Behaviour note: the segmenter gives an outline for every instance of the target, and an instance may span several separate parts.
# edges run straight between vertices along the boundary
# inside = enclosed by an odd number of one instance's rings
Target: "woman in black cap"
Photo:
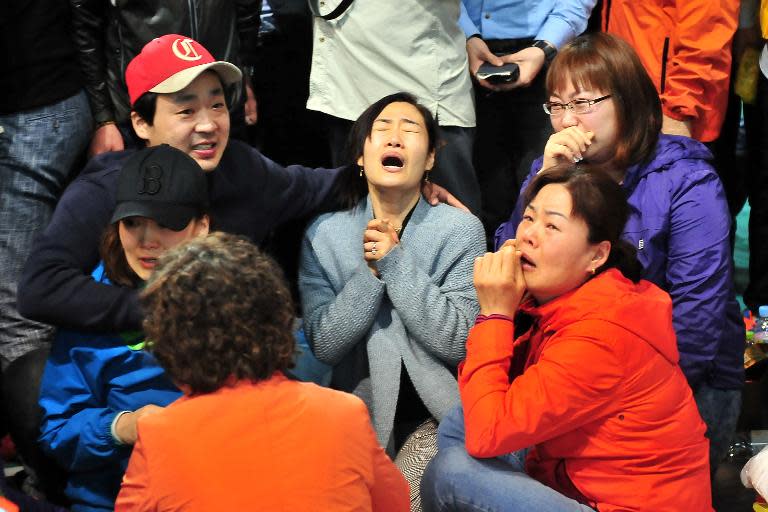
[[[181,394],[149,352],[143,350],[145,342],[141,332],[98,334],[60,330],[52,347],[43,376],[40,399],[43,415],[40,441],[44,450],[55,458],[69,473],[66,494],[72,502],[72,511],[112,510],[136,436],[136,421],[142,416],[156,411],[177,399]],[[92,273],[95,280],[119,286],[137,288],[151,275],[159,256],[169,249],[191,238],[207,234],[209,229],[207,181],[202,170],[194,160],[182,152],[165,144],[139,151],[128,160],[121,172],[112,222],[104,234],[101,248],[102,264]]]

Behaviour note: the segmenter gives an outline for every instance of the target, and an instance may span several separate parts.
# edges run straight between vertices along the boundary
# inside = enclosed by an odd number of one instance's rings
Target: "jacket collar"
[[[681,160],[693,159],[709,161],[713,160],[713,156],[709,149],[702,143],[689,137],[660,134],[655,150],[649,161],[630,166],[627,170],[623,183],[625,189],[632,190],[643,177],[651,173],[665,170],[672,164]]]

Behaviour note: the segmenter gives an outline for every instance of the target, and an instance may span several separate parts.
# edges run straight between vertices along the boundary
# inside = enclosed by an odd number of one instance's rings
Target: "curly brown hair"
[[[275,371],[293,367],[294,345],[292,328],[294,315],[291,297],[281,271],[277,265],[250,242],[236,236],[218,232],[190,240],[167,252],[161,257],[155,271],[141,295],[142,305],[145,312],[144,328],[152,352],[179,387],[188,387],[191,394],[210,393],[228,384],[232,378],[256,381],[269,378]]]

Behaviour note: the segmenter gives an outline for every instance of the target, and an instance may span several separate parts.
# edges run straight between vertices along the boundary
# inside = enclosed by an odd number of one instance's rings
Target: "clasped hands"
[[[521,253],[517,248],[516,239],[506,241],[498,251],[494,253],[489,252],[476,258],[474,264],[474,282],[480,307],[480,314],[484,315],[501,314],[513,318],[526,291],[526,285],[520,262]]]
[[[388,219],[374,219],[368,222],[363,239],[363,255],[370,269],[374,276],[378,277],[378,272],[375,263],[391,251],[393,247],[400,243],[399,237],[394,227]]]

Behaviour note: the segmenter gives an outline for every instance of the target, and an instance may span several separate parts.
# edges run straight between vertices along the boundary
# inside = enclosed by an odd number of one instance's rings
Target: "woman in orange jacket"
[[[409,508],[409,485],[378,443],[365,404],[355,396],[310,384],[287,379],[283,371],[292,365],[294,350],[292,297],[276,265],[249,242],[231,235],[216,233],[184,244],[164,254],[142,294],[142,305],[147,313],[144,324],[153,354],[184,393],[181,399],[138,422],[138,436],[115,506],[116,512],[288,510],[293,511],[407,512]]]
[[[525,191],[526,208],[515,239],[507,241],[499,251],[476,259],[474,279],[482,312],[467,341],[467,357],[459,368],[459,386],[463,408],[448,415],[440,425],[439,452],[428,468],[421,485],[424,511],[470,510],[585,510],[616,511],[711,510],[708,456],[705,428],[678,362],[678,353],[671,319],[672,307],[669,296],[650,282],[639,280],[640,268],[631,245],[619,239],[629,211],[619,184],[600,171],[563,163],[540,173]]]

